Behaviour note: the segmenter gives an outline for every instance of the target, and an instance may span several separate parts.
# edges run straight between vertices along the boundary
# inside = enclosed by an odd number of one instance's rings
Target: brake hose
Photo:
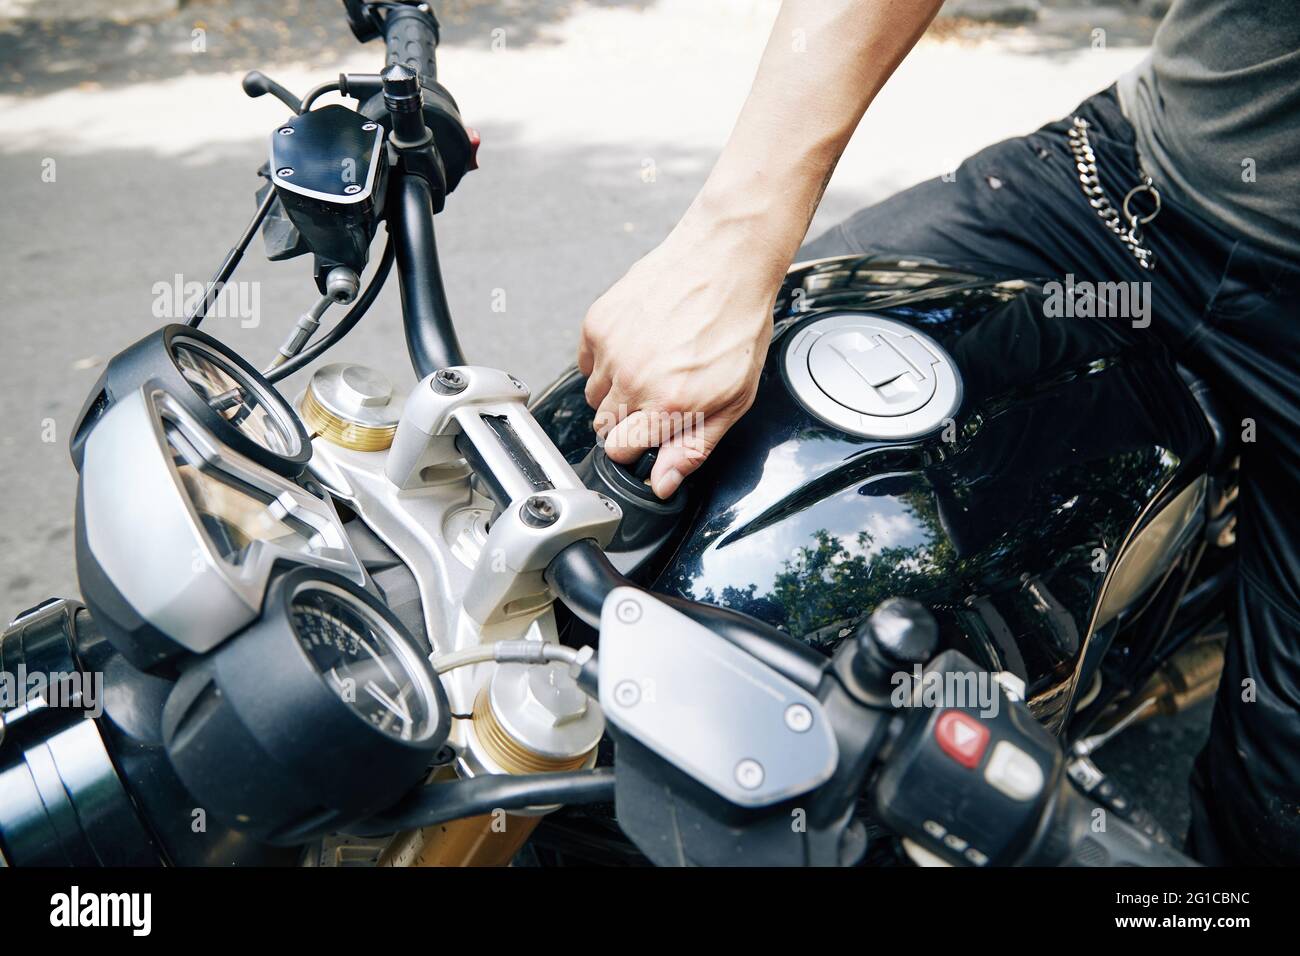
[[[541,664],[557,661],[582,667],[593,657],[594,651],[589,647],[575,649],[564,645],[537,641],[518,640],[514,641],[499,641],[469,647],[432,658],[431,663],[439,675],[459,667],[484,662]]]
[[[321,339],[306,348],[296,356],[266,373],[267,380],[273,383],[280,381],[308,364],[335,344],[353,328],[367,312],[380,292],[394,261],[395,253],[393,239],[389,235],[377,267],[369,282],[348,311]]]
[[[456,781],[427,784],[419,788],[389,810],[346,828],[345,832],[358,836],[380,836],[406,830],[428,827],[460,819],[487,814],[499,809],[509,810],[558,804],[571,805],[610,802],[614,796],[615,776],[613,768],[522,775],[492,774]]]
[[[308,112],[318,98],[326,93],[340,90],[340,83],[337,81],[331,81],[319,85],[309,91],[302,101],[300,114]]]

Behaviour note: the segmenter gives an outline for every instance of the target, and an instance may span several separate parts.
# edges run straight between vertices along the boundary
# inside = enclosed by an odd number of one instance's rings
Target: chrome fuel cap
[[[800,329],[791,339],[784,353],[784,369],[787,385],[805,409],[825,423],[855,436],[882,439],[916,438],[938,429],[955,414],[961,399],[961,380],[952,359],[931,337],[903,323],[862,313],[839,313],[819,318]]]

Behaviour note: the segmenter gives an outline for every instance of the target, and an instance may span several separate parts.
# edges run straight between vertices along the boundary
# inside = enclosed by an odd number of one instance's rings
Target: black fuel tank
[[[680,528],[654,567],[654,589],[745,611],[830,653],[882,599],[899,594],[924,601],[939,618],[945,641],[992,669],[1013,671],[1026,681],[1030,705],[1048,725],[1060,725],[1072,696],[1083,652],[1101,617],[1115,615],[1115,601],[1135,600],[1182,545],[1212,446],[1210,429],[1170,358],[1127,320],[1049,317],[1039,284],[892,258],[849,257],[793,269],[777,302],[773,342],[754,405],[687,485],[691,501]],[[565,454],[576,460],[594,441],[581,377],[573,371],[541,396],[534,412]],[[1139,531],[1180,508],[1177,522],[1135,576],[1130,554]],[[834,315],[849,331],[809,348]]]

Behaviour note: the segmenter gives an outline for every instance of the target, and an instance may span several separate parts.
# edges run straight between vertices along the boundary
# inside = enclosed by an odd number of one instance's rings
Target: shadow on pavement
[[[340,3],[325,0],[202,0],[185,4],[172,16],[126,23],[109,20],[51,21],[0,21],[0,93],[38,95],[76,87],[87,82],[105,89],[191,74],[257,69],[284,62],[308,62],[325,70],[356,48]],[[574,11],[576,4],[562,0],[441,0],[437,5],[445,42],[490,47],[496,30],[504,30],[505,43],[514,46],[538,42],[545,27],[560,22]],[[586,0],[588,6],[643,9],[653,0]],[[378,55],[380,43],[371,42]]]

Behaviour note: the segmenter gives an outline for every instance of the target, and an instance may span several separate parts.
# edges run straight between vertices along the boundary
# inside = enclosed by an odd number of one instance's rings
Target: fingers
[[[588,311],[581,328],[577,357],[578,368],[582,374],[588,378],[585,394],[586,399],[591,408],[596,408],[604,398],[610,387],[611,381],[607,351],[601,348],[601,336],[595,332],[601,302],[597,301]]]
[[[658,446],[660,450],[650,476],[651,487],[658,498],[667,499],[678,489],[684,479],[700,467],[727,431],[748,407],[747,403],[708,416],[691,414],[672,414],[645,408],[633,411],[611,426],[607,424],[603,433],[605,453],[613,461],[625,466],[633,466],[646,450]],[[618,411],[627,412],[624,404]],[[601,410],[610,403],[608,397]]]
[[[605,439],[609,432],[628,416],[631,408],[635,407],[635,402],[616,385],[611,385],[597,407],[593,422],[593,428],[600,438]]]
[[[611,460],[624,465],[633,465],[644,452],[658,443],[660,436],[652,426],[653,420],[649,412],[643,409],[637,409],[607,430],[604,436],[606,454]]]
[[[739,414],[713,414],[703,419],[687,419],[687,426],[660,445],[660,450],[651,473],[651,487],[658,498],[666,499],[674,493],[685,479],[705,462],[725,433],[738,420]]]
[[[594,351],[584,330],[581,336],[578,348],[577,359],[578,368],[583,375],[589,378],[592,374],[594,369]]]
[[[589,375],[584,392],[585,398],[589,406],[594,409],[598,409],[610,391],[612,379],[604,366],[593,370]]]
[[[679,488],[684,479],[703,464],[712,448],[712,444],[704,441],[699,434],[683,434],[675,437],[661,446],[650,477],[650,483],[655,495],[661,499],[667,499]]]

